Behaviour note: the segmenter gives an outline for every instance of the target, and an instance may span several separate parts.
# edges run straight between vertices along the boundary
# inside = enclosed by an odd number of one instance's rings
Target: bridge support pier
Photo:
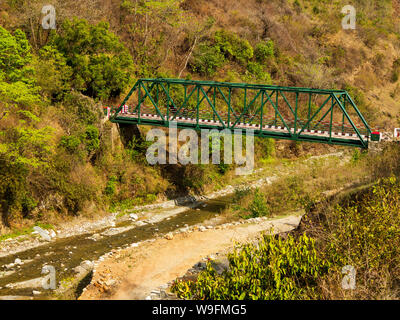
[[[118,126],[118,130],[120,135],[121,141],[125,148],[127,148],[132,140],[134,137],[136,141],[140,143],[143,142],[143,138],[138,127],[138,125],[134,124],[129,124],[119,123]]]

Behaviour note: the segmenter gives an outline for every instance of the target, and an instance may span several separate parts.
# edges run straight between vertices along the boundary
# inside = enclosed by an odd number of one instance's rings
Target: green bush
[[[86,148],[89,153],[90,153],[94,152],[98,150],[100,145],[99,132],[99,130],[95,127],[91,125],[90,125],[86,127],[85,136]]]
[[[271,81],[271,77],[269,73],[265,71],[263,66],[257,62],[249,62],[247,66],[247,70],[254,76],[258,79],[268,83],[272,82]]]
[[[92,99],[76,91],[72,91],[65,93],[63,102],[66,110],[68,114],[68,118],[76,118],[80,122],[75,124],[77,125],[81,124],[86,125],[95,125],[100,119],[102,115],[101,112]]]
[[[105,194],[109,196],[113,196],[115,194],[116,190],[117,179],[116,176],[111,176],[107,182],[105,190]]]
[[[214,75],[218,68],[220,68],[225,62],[225,58],[218,47],[213,45],[208,41],[198,45],[193,55],[193,60],[191,64],[191,67],[193,71],[205,76],[210,76]]]
[[[241,38],[235,34],[224,30],[221,30],[216,32],[214,36],[214,40],[216,45],[225,56],[227,58],[230,60],[235,60],[240,63],[244,65],[252,58],[253,58],[254,52],[252,47],[248,41]]]
[[[251,216],[247,216],[247,218],[254,217],[252,218],[256,217],[269,216],[271,213],[265,198],[264,194],[257,188],[255,191],[253,200],[249,206],[248,211],[249,209],[250,215]]]
[[[54,47],[48,45],[41,48],[34,60],[34,66],[36,73],[37,85],[40,87],[43,94],[48,97],[54,102],[63,100],[65,94],[70,91],[71,86],[70,84],[72,73],[71,67],[67,66],[66,58]]]
[[[271,40],[269,40],[265,42],[261,42],[256,45],[254,51],[254,55],[256,59],[259,63],[264,63],[270,58],[274,56],[274,42]]]
[[[76,136],[63,136],[61,139],[60,143],[69,153],[74,154],[77,150],[81,142],[80,138]]]
[[[316,299],[319,293],[317,285],[319,278],[327,273],[329,265],[326,261],[319,258],[315,246],[315,240],[304,235],[296,239],[291,236],[284,240],[280,237],[268,236],[263,236],[258,245],[248,244],[236,249],[228,255],[229,265],[229,270],[218,275],[211,263],[207,264],[206,270],[200,273],[196,281],[175,281],[171,290],[176,293],[179,298],[187,299],[216,300],[257,300]]]

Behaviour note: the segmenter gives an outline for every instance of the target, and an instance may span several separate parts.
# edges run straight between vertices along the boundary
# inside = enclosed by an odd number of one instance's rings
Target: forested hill
[[[136,79],[142,77],[174,77],[338,89],[347,89],[367,119],[373,125],[390,129],[399,124],[400,20],[400,5],[398,1],[354,0],[353,4],[357,10],[356,30],[342,30],[342,11],[348,1],[308,0],[159,0],[94,0],[82,1],[0,0],[0,195],[2,218],[1,228],[8,226],[18,227],[40,220],[47,221],[64,215],[95,214],[101,208],[107,210],[151,202],[162,196],[176,194],[183,190],[200,191],[216,181],[229,181],[230,166],[187,166],[179,168],[179,181],[171,176],[171,171],[148,166],[145,160],[146,143],[137,139],[124,146],[111,147],[109,124],[101,125],[102,105],[117,105]],[[44,30],[42,8],[50,3],[56,8],[56,30]],[[274,142],[264,139],[256,144],[257,159],[266,159],[274,154]]]

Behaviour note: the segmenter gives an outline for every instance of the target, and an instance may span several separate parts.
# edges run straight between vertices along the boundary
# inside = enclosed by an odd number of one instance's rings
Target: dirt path
[[[262,231],[270,231],[272,226],[274,233],[287,232],[297,227],[300,221],[301,216],[289,216],[284,218],[273,220],[259,219],[259,221],[215,229],[178,234],[174,236],[172,240],[160,239],[142,244],[138,247],[125,249],[115,253],[103,261],[97,266],[91,283],[80,297],[81,300],[106,299],[144,299],[149,296],[151,291],[176,278],[184,275],[188,269],[205,257],[218,252],[225,252],[233,247],[235,242],[247,242],[259,236]]]

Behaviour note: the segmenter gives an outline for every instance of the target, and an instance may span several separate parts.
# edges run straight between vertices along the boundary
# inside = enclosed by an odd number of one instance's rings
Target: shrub
[[[356,282],[357,290],[353,292],[354,296],[363,299],[374,299],[387,298],[393,295],[389,292],[395,292],[398,279],[400,275],[398,266],[400,262],[400,217],[399,213],[400,199],[400,182],[395,176],[381,180],[373,186],[371,190],[351,203],[338,206],[322,220],[321,234],[318,230],[314,236],[321,238],[321,255],[325,253],[333,268],[331,272],[335,271],[334,279],[341,277],[341,270],[343,266],[350,265],[356,269],[357,273]],[[336,290],[331,286],[327,295],[335,294]]]
[[[80,138],[76,136],[63,136],[61,139],[60,143],[68,152],[72,154],[76,152],[81,142]]]
[[[257,44],[254,50],[254,55],[256,59],[259,63],[265,63],[266,60],[274,56],[274,42],[271,40],[269,40],[265,42],[261,42]]]
[[[117,179],[116,176],[111,176],[108,181],[106,185],[105,192],[105,194],[109,196],[113,196],[115,194],[116,190]]]
[[[271,77],[269,73],[265,71],[264,70],[263,66],[257,62],[249,62],[247,66],[247,70],[258,79],[268,83],[272,82],[271,81]]]
[[[53,46],[44,46],[39,52],[37,57],[34,60],[34,66],[36,73],[37,84],[41,89],[42,93],[54,101],[61,101],[66,93],[70,91],[70,83],[72,74],[72,70],[67,64],[65,57]]]
[[[268,216],[271,214],[263,193],[262,194],[258,188],[255,191],[253,200],[248,209],[250,212],[250,217],[257,217]]]
[[[209,42],[205,42],[200,44],[199,44],[194,53],[193,56],[194,57],[191,66],[192,70],[202,75],[207,76],[212,76],[216,71],[220,67],[225,63],[225,58],[218,47],[213,45]]]
[[[396,59],[393,63],[391,78],[391,82],[393,83],[397,82],[399,78],[400,66],[400,59]]]
[[[90,153],[94,152],[98,150],[100,145],[99,134],[99,130],[95,127],[91,125],[88,125],[85,132],[86,148],[89,153]]]
[[[244,299],[248,300],[307,299],[318,297],[319,292],[317,286],[318,278],[327,273],[329,264],[318,257],[315,246],[315,240],[304,235],[296,239],[291,236],[284,240],[280,237],[268,236],[263,236],[258,245],[248,244],[236,249],[228,255],[229,265],[229,270],[219,275],[214,269],[211,263],[207,263],[207,269],[199,274],[197,281],[175,281],[171,289],[181,298],[187,299],[230,300]]]
[[[245,64],[253,57],[254,53],[253,48],[247,40],[242,39],[235,34],[222,30],[216,32],[214,36],[214,40],[216,45],[225,56],[230,60],[235,60],[241,64]]]

